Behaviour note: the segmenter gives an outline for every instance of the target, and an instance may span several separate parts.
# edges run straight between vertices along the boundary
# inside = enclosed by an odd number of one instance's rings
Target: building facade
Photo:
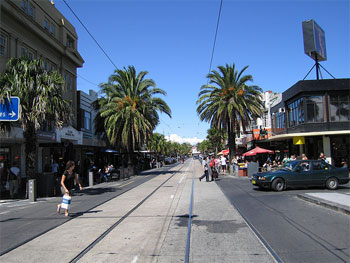
[[[282,93],[282,101],[271,108],[272,120],[272,135],[269,139],[270,144],[279,151],[289,155],[293,154],[300,155],[304,153],[311,159],[317,159],[322,151],[332,164],[339,166],[343,158],[349,161],[350,151],[350,79],[326,79],[324,80],[308,80],[300,81]]]
[[[0,4],[0,71],[3,72],[9,59],[13,57],[20,57],[25,56],[31,59],[42,59],[44,64],[44,68],[49,71],[56,71],[62,75],[66,82],[66,90],[62,97],[72,102],[73,119],[67,126],[60,130],[45,124],[38,133],[38,143],[37,173],[49,170],[52,162],[53,158],[64,159],[64,155],[72,155],[72,151],[68,150],[71,145],[78,145],[83,143],[83,136],[81,132],[77,130],[77,84],[76,80],[77,74],[77,68],[82,67],[84,61],[77,49],[77,43],[78,37],[74,27],[55,7],[52,1],[18,0],[2,0]],[[11,162],[14,160],[19,160],[22,176],[25,177],[25,167],[24,144],[22,129],[18,126],[13,128],[11,133],[1,135],[0,139],[1,143],[0,150],[0,162]]]

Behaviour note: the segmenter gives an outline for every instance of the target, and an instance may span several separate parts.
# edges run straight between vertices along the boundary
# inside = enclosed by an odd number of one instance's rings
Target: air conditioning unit
[[[284,112],[285,112],[285,108],[279,108],[278,112],[281,112],[279,113]]]

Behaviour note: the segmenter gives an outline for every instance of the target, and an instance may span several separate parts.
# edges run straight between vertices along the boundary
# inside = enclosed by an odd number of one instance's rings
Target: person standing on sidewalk
[[[223,175],[227,174],[226,173],[226,166],[227,168],[226,161],[227,161],[225,156],[223,155],[222,155],[220,160],[221,164],[222,172],[223,170]]]
[[[205,157],[202,162],[203,170],[204,170],[204,174],[200,177],[199,178],[200,182],[205,176],[206,178],[206,182],[209,182],[208,169],[208,164],[207,157]]]
[[[9,171],[8,176],[9,187],[10,195],[11,199],[13,199],[15,195],[19,194],[18,193],[18,190],[21,183],[20,169],[17,166],[16,162],[13,162],[13,164]]]
[[[74,188],[74,178],[76,181],[77,185],[79,185],[79,189],[82,190],[82,187],[79,181],[78,173],[77,175],[74,171],[75,163],[74,161],[68,161],[66,165],[66,168],[62,176],[61,181],[61,190],[63,195],[67,195],[72,196],[72,191]],[[62,204],[58,204],[57,207],[57,213],[60,213],[61,205]],[[65,216],[69,217],[68,209],[66,209],[65,212]]]

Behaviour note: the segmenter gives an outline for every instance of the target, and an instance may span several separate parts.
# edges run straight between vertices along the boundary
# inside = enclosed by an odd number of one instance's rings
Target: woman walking
[[[62,176],[61,181],[61,190],[64,195],[67,195],[71,197],[72,193],[72,189],[74,188],[74,178],[76,181],[77,185],[79,185],[79,189],[82,190],[82,187],[79,181],[78,174],[77,175],[74,171],[75,165],[74,161],[68,161],[66,165],[66,168]],[[60,213],[61,205],[62,204],[58,204],[57,207],[57,213]],[[69,217],[68,209],[66,209],[65,212],[65,216]]]

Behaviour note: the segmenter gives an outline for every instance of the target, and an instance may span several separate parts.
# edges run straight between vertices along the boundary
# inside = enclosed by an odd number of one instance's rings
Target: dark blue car
[[[350,179],[349,176],[349,172],[348,168],[337,168],[321,160],[303,160],[299,161],[291,161],[286,163],[283,167],[273,171],[254,174],[251,180],[252,184],[261,188],[271,189],[275,191],[281,191],[289,187],[301,187],[318,186],[325,187],[331,190],[337,189],[339,185],[348,183]]]

